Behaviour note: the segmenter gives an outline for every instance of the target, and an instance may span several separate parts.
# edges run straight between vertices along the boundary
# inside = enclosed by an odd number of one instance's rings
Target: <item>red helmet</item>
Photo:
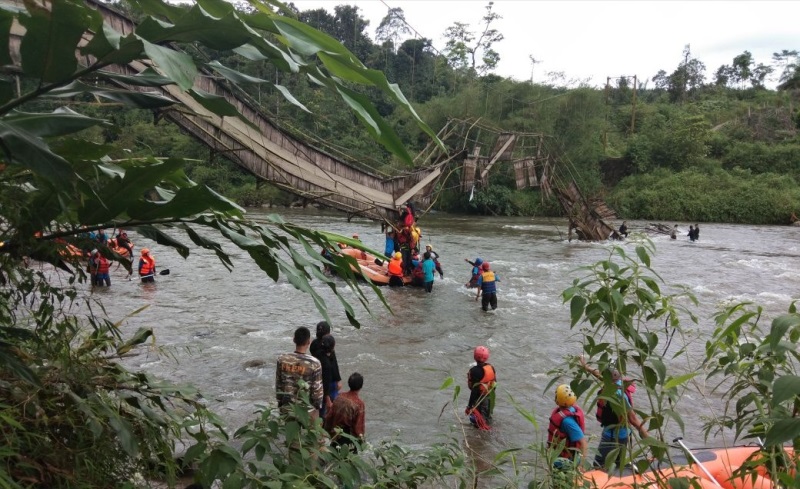
[[[474,351],[474,358],[476,362],[480,362],[482,363],[487,361],[489,357],[489,349],[484,346],[477,346]]]
[[[482,270],[486,271],[490,269],[490,264],[487,262],[483,262],[481,266]]]

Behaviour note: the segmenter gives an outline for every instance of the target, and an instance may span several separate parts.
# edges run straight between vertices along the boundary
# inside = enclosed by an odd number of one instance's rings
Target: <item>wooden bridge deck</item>
[[[430,192],[441,173],[441,168],[435,166],[414,172],[386,178],[348,163],[294,137],[273,124],[264,113],[241,92],[214,77],[211,73],[201,71],[194,81],[194,88],[224,98],[236,108],[250,124],[236,117],[221,117],[209,111],[176,85],[160,87],[162,94],[181,103],[183,107],[162,109],[159,114],[175,123],[213,150],[237,164],[256,176],[305,199],[341,210],[351,215],[359,215],[378,220],[391,219],[399,205],[412,198],[426,208]],[[135,31],[135,23],[124,15],[97,0],[86,0],[87,4],[101,12],[107,25],[124,35]],[[135,74],[156,66],[140,60],[125,65],[106,68],[125,74]],[[11,44],[12,57],[18,58],[19,38],[12,35]],[[21,5],[22,0],[0,0],[4,3]],[[11,33],[21,34],[20,26],[15,25]],[[127,89],[137,89],[126,85]]]

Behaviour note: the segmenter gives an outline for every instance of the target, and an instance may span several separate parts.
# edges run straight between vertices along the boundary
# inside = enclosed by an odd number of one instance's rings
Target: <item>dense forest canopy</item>
[[[797,49],[783,49],[768,60],[755,59],[747,50],[720,67],[708,67],[686,46],[676,67],[665,67],[649,79],[610,75],[606,87],[595,87],[568,80],[564,73],[550,73],[546,83],[521,82],[494,75],[503,34],[494,27],[499,16],[488,2],[484,17],[473,24],[459,23],[441,27],[447,41],[441,51],[422,35],[406,23],[402,8],[391,8],[378,25],[371,25],[355,6],[339,5],[330,12],[325,9],[300,11],[290,3],[289,7],[300,20],[334,37],[372,68],[383,71],[391,82],[396,82],[420,115],[435,131],[443,127],[448,119],[478,119],[501,130],[543,133],[555,138],[561,158],[572,165],[571,171],[586,195],[604,197],[622,217],[635,219],[786,223],[793,212],[800,211],[800,136],[800,56]],[[408,168],[366,135],[351,113],[340,110],[333,95],[300,78],[286,76],[265,62],[248,60],[236,54],[201,53],[248,74],[286,86],[309,111],[287,102],[280,89],[261,86],[242,86],[282,126],[332,153],[389,173]],[[446,211],[506,215],[555,215],[561,210],[532,190],[514,190],[513,169],[501,166],[494,168],[488,187],[478,188],[472,201],[458,187],[459,172],[441,184],[442,194],[436,205]],[[193,168],[190,176],[234,196],[241,204],[289,203],[293,198],[262,185],[216,158]],[[431,139],[412,122],[406,112],[398,110],[383,93],[368,91],[381,115],[388,119],[412,153],[421,150]],[[124,131],[126,137],[166,144],[192,145],[175,129],[153,131],[148,117],[130,117],[133,131]],[[202,148],[187,153],[203,154]]]

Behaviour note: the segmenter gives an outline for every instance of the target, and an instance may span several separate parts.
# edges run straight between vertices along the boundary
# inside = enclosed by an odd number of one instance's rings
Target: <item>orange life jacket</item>
[[[142,256],[141,259],[143,263],[139,272],[140,276],[154,275],[155,268],[156,264],[155,259],[151,256]]]
[[[488,395],[493,388],[496,384],[496,374],[493,366],[489,364],[485,364],[483,367],[483,377],[477,384],[480,388],[482,395]]]
[[[390,276],[396,276],[403,277],[402,261],[401,259],[391,259],[388,265],[388,271]]]
[[[104,274],[109,272],[110,265],[108,260],[102,255],[98,253],[97,257],[95,259],[95,266],[97,274]]]

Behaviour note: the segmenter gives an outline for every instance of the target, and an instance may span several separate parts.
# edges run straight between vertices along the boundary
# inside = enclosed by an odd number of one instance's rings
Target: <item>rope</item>
[[[480,411],[473,407],[468,414],[474,419],[474,423],[477,428],[482,431],[490,431],[491,427],[480,412]]]

